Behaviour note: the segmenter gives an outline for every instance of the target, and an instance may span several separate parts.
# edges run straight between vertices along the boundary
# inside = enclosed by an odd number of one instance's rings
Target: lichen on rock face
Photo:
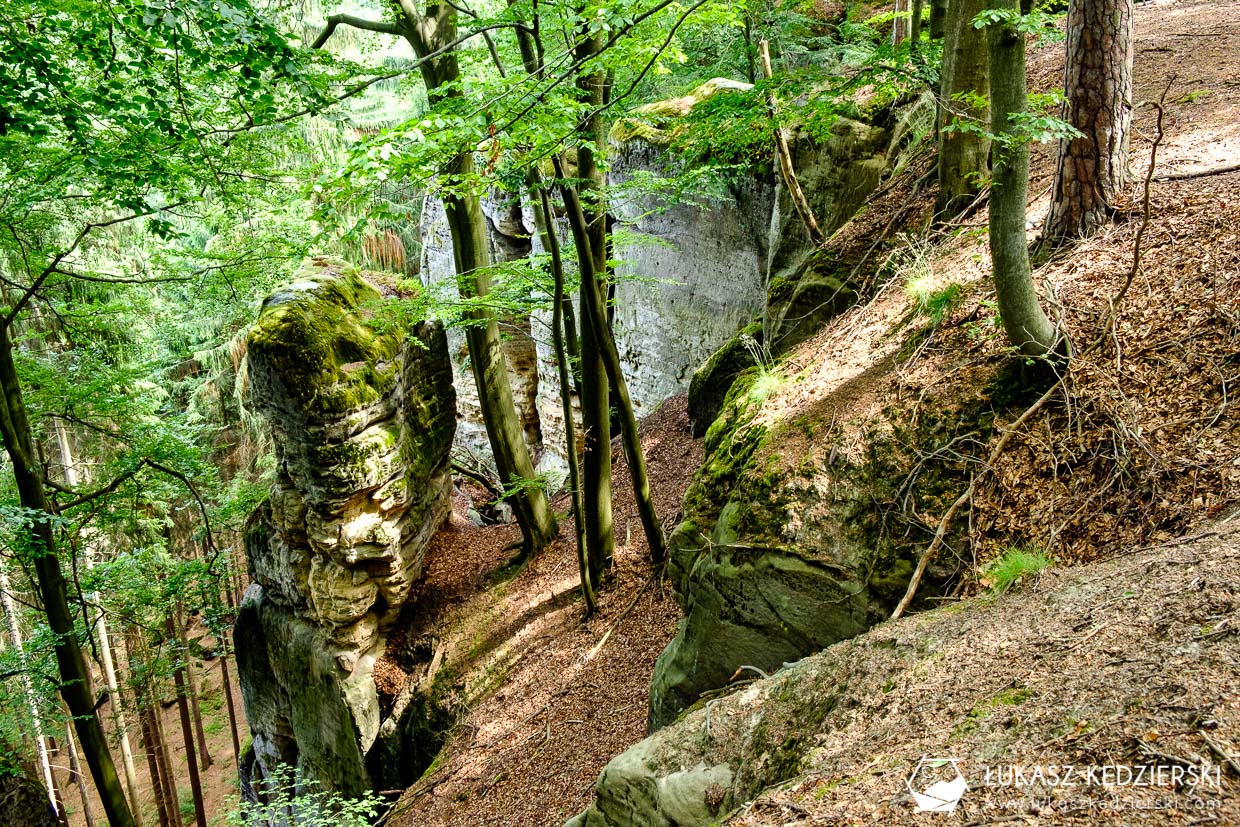
[[[381,296],[351,268],[317,258],[292,282],[269,295],[248,337],[247,364],[252,406],[265,417],[276,446],[277,475],[269,500],[252,517],[246,532],[246,551],[254,582],[236,627],[242,686],[260,770],[275,761],[294,763],[302,773],[332,788],[358,792],[369,784],[364,758],[380,731],[379,703],[370,670],[384,648],[386,629],[397,617],[421,568],[430,538],[446,514],[450,487],[448,457],[455,426],[455,403],[444,331],[434,322],[378,330],[368,324],[368,313]]]

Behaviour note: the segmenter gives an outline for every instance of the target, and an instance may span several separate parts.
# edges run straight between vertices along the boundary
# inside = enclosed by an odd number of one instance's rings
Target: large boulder
[[[263,777],[279,762],[297,767],[300,777],[354,794],[373,785],[365,760],[384,723],[373,673],[375,661],[384,654],[387,629],[394,623],[420,574],[429,540],[447,514],[450,485],[448,455],[455,427],[454,396],[444,330],[436,323],[407,324],[381,314],[381,294],[349,267],[316,259],[293,281],[268,296],[246,342],[250,403],[265,419],[275,443],[276,473],[270,497],[250,519],[244,540],[253,584],[245,595],[235,631],[241,683],[259,771]]]
[[[742,372],[730,390],[721,415],[706,434],[705,460],[685,495],[682,521],[669,539],[668,572],[684,614],[677,633],[656,662],[650,692],[649,723],[652,731],[666,725],[748,667],[767,672],[864,631],[887,615],[911,574],[915,541],[888,531],[884,520],[916,453],[911,444],[932,452],[941,436],[898,434],[886,416],[857,426],[854,450],[818,455],[819,443],[805,434],[832,427],[806,414],[792,423],[764,413],[764,399],[782,379],[761,366]],[[940,468],[927,466],[922,485],[937,492],[953,491],[954,478],[939,479]],[[933,594],[934,584],[928,581],[924,592]]]
[[[0,812],[4,813],[6,827],[59,827],[60,822],[51,806],[47,792],[30,768],[18,765],[11,765],[8,760],[0,759]]]

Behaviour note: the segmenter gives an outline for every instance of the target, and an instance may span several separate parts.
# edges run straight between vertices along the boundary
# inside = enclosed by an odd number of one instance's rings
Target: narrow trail
[[[425,581],[420,584],[415,606],[417,634],[432,636],[465,653],[464,685],[468,709],[453,727],[437,764],[399,801],[389,822],[393,827],[560,824],[589,803],[595,777],[610,758],[646,734],[648,684],[655,658],[674,634],[679,611],[668,583],[651,569],[622,452],[613,445],[616,553],[613,571],[601,591],[599,612],[586,623],[577,590],[577,569],[571,520],[562,522],[560,539],[541,553],[513,580],[486,588],[486,579],[507,559],[504,547],[518,537],[515,526],[474,526],[460,513],[467,503],[458,501],[451,522],[433,539]],[[658,514],[668,527],[674,524],[686,486],[702,460],[701,444],[690,437],[685,397],[672,397],[640,424]]]

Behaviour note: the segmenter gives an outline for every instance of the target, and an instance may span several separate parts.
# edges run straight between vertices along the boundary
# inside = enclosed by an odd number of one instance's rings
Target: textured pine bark
[[[1129,181],[1128,148],[1132,106],[1133,20],[1133,0],[1071,0],[1067,20],[1067,51],[1064,118],[1084,136],[1060,142],[1050,211],[1045,225],[1044,240],[1053,245],[1070,238],[1092,235],[1109,220],[1117,195]]]

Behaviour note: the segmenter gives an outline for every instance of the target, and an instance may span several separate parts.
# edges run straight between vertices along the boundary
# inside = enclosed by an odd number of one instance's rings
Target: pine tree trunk
[[[991,132],[997,136],[1015,136],[1009,144],[997,139],[989,211],[990,243],[999,313],[1010,343],[1026,356],[1037,357],[1049,355],[1057,344],[1056,330],[1041,308],[1033,285],[1026,236],[1026,208],[1029,171],[1029,146],[1027,138],[1018,134],[1017,120],[1027,109],[1025,35],[1010,23],[994,23],[987,27],[990,57]],[[991,0],[990,8],[1019,10],[1018,0]]]
[[[202,683],[197,677],[190,651],[186,629],[187,621],[182,604],[178,601],[176,616],[176,630],[184,657],[184,665],[188,692],[187,692],[198,750],[200,770],[205,771],[211,767],[213,763],[208,751],[199,701],[199,688]]]
[[[1109,221],[1117,197],[1129,181],[1128,152],[1132,105],[1133,27],[1133,0],[1071,0],[1066,23],[1067,51],[1064,118],[1084,136],[1060,142],[1051,205],[1042,237],[1053,246],[1067,239],[1092,235]]]
[[[988,112],[985,105],[989,73],[993,70],[988,61],[986,33],[974,27],[973,20],[986,6],[985,0],[950,0],[947,11],[940,88],[938,167],[939,191],[935,214],[941,219],[954,218],[970,204],[982,189],[990,152],[990,139],[984,135],[950,129],[951,122],[956,118],[980,121],[984,127]],[[973,100],[964,100],[960,96],[969,96]]]
[[[230,732],[234,754],[234,766],[240,767],[241,758],[238,718],[231,686],[231,681],[228,660],[231,653],[231,647],[229,643],[230,635],[224,634],[220,637],[221,655],[221,668],[224,694],[229,718]],[[231,595],[226,587],[224,591],[227,604],[230,610],[235,608]]]
[[[188,659],[188,653],[183,648],[179,653],[179,662],[173,673],[177,704],[186,754],[187,768],[196,817],[197,827],[208,827],[198,761],[194,740],[194,732],[190,711],[189,698],[184,661]],[[177,635],[176,623],[171,615],[166,619],[166,630],[170,639],[176,639]]]
[[[165,795],[165,788],[157,755],[158,745],[151,712],[148,708],[139,710],[138,714],[142,735],[142,741],[145,747],[150,783],[154,794],[157,813],[161,827],[173,827],[172,821],[169,815],[168,806]],[[134,807],[139,806],[136,801]]]
[[[99,655],[110,699],[114,725],[117,731],[122,757],[122,763],[132,816],[137,827],[142,827],[137,777],[127,725],[117,680],[110,637],[108,631],[105,612],[101,608],[93,627],[96,634]],[[53,422],[65,483],[72,489],[79,485],[80,480],[67,427],[62,419],[57,417]],[[84,556],[87,569],[93,568],[94,563],[92,551],[87,545]],[[92,595],[93,602],[101,606],[101,596],[97,592]]]
[[[53,809],[59,814],[63,814],[63,809],[58,803],[55,796],[55,786],[47,743],[43,731],[42,719],[32,679],[28,671],[22,675],[23,691],[25,695],[31,717],[38,766]],[[2,562],[0,562],[0,605],[7,618],[11,643],[16,651],[21,665],[27,666],[24,643],[7,572]]]
[[[155,735],[158,747],[157,757],[161,768],[161,778],[164,785],[164,794],[169,806],[170,819],[174,827],[183,827],[184,821],[181,813],[179,793],[173,771],[168,739],[163,720],[162,707],[157,696],[151,698],[151,709]]]
[[[0,387],[4,391],[0,408],[0,436],[9,455],[21,505],[38,515],[48,515],[31,526],[31,539],[38,588],[50,628],[55,637],[55,653],[61,681],[60,691],[70,713],[110,827],[133,827],[134,822],[94,707],[85,661],[79,645],[52,529],[51,510],[34,446],[33,432],[27,417],[18,375],[13,358],[13,345],[9,324],[0,323]]]
[[[110,696],[114,724],[118,733],[127,788],[135,825],[142,827],[142,822],[139,801],[140,789],[138,785],[134,759],[115,668],[112,646],[104,616],[101,611],[96,627],[100,653],[103,663],[104,675]]]

